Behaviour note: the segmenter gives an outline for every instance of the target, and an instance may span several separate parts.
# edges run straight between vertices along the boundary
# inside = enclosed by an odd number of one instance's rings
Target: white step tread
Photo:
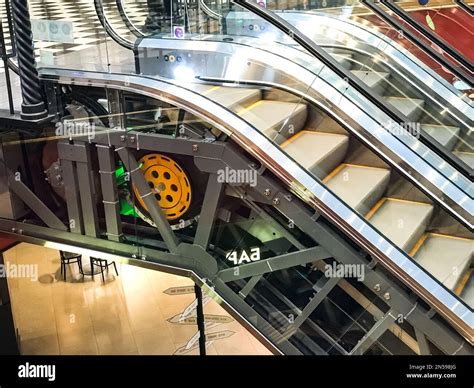
[[[422,130],[432,137],[447,149],[452,150],[458,141],[458,137],[460,132],[460,128],[451,126],[436,125],[428,124],[424,124],[420,126]]]
[[[373,88],[382,81],[387,79],[390,73],[386,72],[367,71],[357,70],[352,70],[351,72],[355,75],[361,80],[368,86],[371,88]]]
[[[467,152],[455,151],[454,154],[456,155],[462,160],[469,166],[472,168],[474,168],[474,153]]]
[[[474,253],[474,240],[434,234],[428,234],[425,240],[420,240],[421,245],[415,254],[414,259],[432,275],[442,283],[449,289],[454,291],[456,285],[470,264]]]
[[[423,234],[431,218],[433,211],[433,205],[426,203],[402,200],[391,198],[382,198],[369,213],[367,216],[372,224],[383,234],[399,247],[406,251],[410,250]]]
[[[196,84],[192,84],[191,88],[199,93],[220,104],[231,109],[241,108],[252,104],[261,99],[261,91],[257,89],[227,87],[208,85]]]
[[[347,151],[348,145],[348,136],[345,135],[303,130],[282,144],[283,150],[296,160],[301,166],[307,169],[320,178],[324,178],[331,171],[342,162]]]
[[[389,182],[390,176],[390,170],[388,169],[358,165],[346,164],[342,163],[332,172],[323,180],[330,189],[350,206],[362,214],[366,214],[383,195]]]
[[[424,104],[424,100],[418,99],[399,97],[387,97],[387,101],[403,114],[409,118],[415,119],[422,113],[421,109]]]
[[[237,112],[240,116],[261,131],[271,139],[275,141],[275,137],[278,133],[285,138],[289,138],[301,130],[305,122],[307,115],[307,107],[305,104],[270,100],[261,100],[242,110]]]

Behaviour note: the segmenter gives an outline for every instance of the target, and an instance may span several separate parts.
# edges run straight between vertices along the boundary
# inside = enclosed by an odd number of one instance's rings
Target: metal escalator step
[[[230,109],[241,109],[253,104],[261,99],[261,91],[258,89],[238,88],[217,86],[200,84],[192,84],[190,88],[218,103]]]
[[[307,115],[307,107],[305,104],[268,100],[261,100],[242,110],[237,112],[240,116],[258,129],[271,139],[279,144],[290,138],[301,130],[306,121]]]
[[[362,214],[366,214],[383,195],[389,182],[390,176],[390,170],[381,168],[367,166],[347,164],[344,163],[340,165],[323,180],[330,189],[350,206]]]
[[[462,160],[469,166],[472,168],[474,168],[474,153],[468,152],[455,151],[454,154],[456,155]]]
[[[352,56],[351,54],[331,53],[331,56],[335,59],[345,68],[350,70],[352,66]]]
[[[399,247],[408,252],[420,238],[425,231],[433,213],[433,205],[426,203],[395,199],[396,198],[382,198],[371,210],[366,217],[379,231]]]
[[[439,125],[428,124],[421,125],[421,129],[433,138],[442,145],[449,150],[452,150],[458,141],[459,139],[460,128],[456,127]]]
[[[400,97],[388,97],[387,101],[403,114],[411,120],[415,121],[419,119],[419,118],[423,112],[422,108],[424,104],[424,100],[419,99],[415,99]]]
[[[413,250],[412,255],[417,262],[450,290],[454,291],[457,284],[471,263],[474,253],[474,240],[446,235],[434,234],[429,233],[421,238]]]
[[[286,152],[304,167],[321,179],[328,175],[332,170],[342,162],[346,154],[348,146],[348,136],[339,134],[325,133],[306,130],[303,130],[281,145],[283,149]]]
[[[372,90],[376,93],[382,94],[385,89],[387,85],[386,81],[388,80],[389,74],[388,72],[365,71],[357,70],[350,71],[355,75],[361,80]]]

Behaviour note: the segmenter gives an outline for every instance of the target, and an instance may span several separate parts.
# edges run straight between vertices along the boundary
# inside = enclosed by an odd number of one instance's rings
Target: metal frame
[[[74,166],[88,172],[87,177],[78,171],[78,180],[71,179],[76,188],[66,194],[69,209],[75,212],[88,212],[83,221],[82,235],[77,234],[78,230],[69,232],[5,219],[0,219],[0,228],[29,241],[38,242],[38,239],[71,245],[81,245],[78,249],[100,251],[128,257],[141,256],[142,260],[130,260],[131,263],[145,266],[154,261],[167,271],[175,271],[178,266],[185,272],[202,279],[196,282],[206,291],[228,306],[230,310],[260,338],[266,338],[267,346],[274,351],[295,354],[300,353],[286,336],[278,332],[264,319],[255,312],[242,295],[237,294],[226,285],[224,271],[218,272],[216,260],[210,253],[214,248],[209,245],[209,235],[218,213],[220,200],[224,194],[223,186],[214,179],[208,181],[205,198],[213,198],[202,209],[202,221],[193,243],[181,241],[171,229],[155,200],[147,203],[167,250],[161,251],[144,246],[136,247],[117,241],[98,238],[96,204],[93,194],[93,181],[90,172],[94,171],[91,154],[94,148],[101,154],[102,166],[108,167],[101,176],[103,197],[113,199],[117,192],[112,180],[102,176],[106,174],[110,177],[113,148],[119,154],[145,202],[150,190],[133,155],[132,150],[162,150],[181,155],[192,155],[198,168],[214,177],[218,169],[228,165],[234,169],[248,168],[253,162],[241,153],[240,148],[230,143],[213,142],[134,132],[111,129],[98,133],[90,144],[80,138],[60,143],[60,159],[70,165],[74,173]],[[272,207],[288,219],[294,220],[296,226],[320,246],[305,248],[297,245],[300,255],[290,254],[263,260],[255,265],[244,265],[238,269],[252,275],[251,285],[244,290],[247,296],[258,281],[267,282],[262,276],[275,268],[279,269],[333,257],[341,263],[364,265],[367,271],[364,284],[381,296],[389,293],[390,297],[386,302],[394,312],[400,312],[406,320],[424,332],[433,343],[448,354],[471,352],[460,336],[448,327],[427,316],[427,311],[381,270],[369,260],[366,253],[355,248],[346,238],[335,232],[319,214],[310,211],[307,206],[279,183],[271,172],[271,164],[265,163],[268,169],[260,168],[256,187],[246,187],[244,199],[258,208],[261,204]],[[200,116],[204,113],[194,110],[202,102],[212,123],[225,130],[224,125],[236,125],[234,131],[242,128],[225,110],[217,111],[205,106],[205,101],[194,98],[188,107],[189,111]],[[341,281],[329,279],[301,314],[298,323],[302,322],[320,302]],[[391,326],[383,320],[369,332],[367,341],[375,339]],[[263,153],[265,141],[254,130],[252,140],[262,151],[261,158],[266,159]],[[184,105],[162,90],[155,98]],[[116,207],[105,217],[117,221]],[[173,97],[177,99],[180,94],[180,89],[175,87]],[[91,191],[87,197],[83,199],[83,187]],[[314,344],[313,351],[319,353],[324,352]],[[107,236],[113,235],[115,230],[107,230]],[[238,133],[234,132],[232,137],[239,141]],[[22,230],[22,235],[16,234],[20,225]],[[112,221],[106,224],[116,227]],[[322,213],[328,215],[322,207]]]
[[[240,146],[254,155],[298,196],[306,202],[317,209],[374,257],[382,262],[384,266],[414,289],[461,332],[469,339],[472,334],[472,324],[469,320],[473,312],[430,276],[423,271],[403,253],[394,247],[365,221],[351,211],[328,191],[315,179],[300,169],[297,165],[274,146],[266,138],[235,115],[198,94],[158,80],[139,77],[127,76],[127,82],[118,81],[121,77],[109,74],[98,74],[100,79],[94,79],[91,73],[86,77],[79,78],[75,71],[73,83],[104,87],[103,77],[108,78],[107,87],[116,87],[134,92],[139,89],[142,95],[152,97],[185,109],[211,123],[224,132],[230,134]],[[225,145],[174,138],[166,140],[166,136],[138,134],[130,131],[125,139],[118,131],[109,130],[104,133],[99,133],[94,140],[96,143],[126,145],[137,148],[136,136],[140,136],[140,149],[161,150],[169,151],[172,143],[174,152],[198,156],[205,155],[212,146],[214,155],[222,155],[215,160],[221,160],[225,155]],[[202,249],[194,248],[194,262],[206,269],[215,264],[215,260]],[[201,162],[208,165],[207,172],[216,172],[220,165],[209,158],[201,158]],[[337,244],[341,238],[325,235],[324,237]],[[189,245],[181,244],[181,252],[189,253]],[[247,168],[249,163],[242,159],[240,168]],[[279,207],[282,208],[289,201],[282,199]],[[346,221],[348,217],[352,220],[349,229]],[[304,187],[309,188],[311,193],[304,191]],[[309,216],[311,226],[315,221]],[[66,78],[60,82],[70,83]],[[282,170],[277,166],[287,166]],[[65,75],[68,71],[59,71]],[[292,171],[291,177],[287,171]],[[322,202],[319,198],[326,198]]]

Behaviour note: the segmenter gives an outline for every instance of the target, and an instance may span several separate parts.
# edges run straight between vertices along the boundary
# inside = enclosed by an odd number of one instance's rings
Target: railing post
[[[43,92],[40,85],[38,73],[36,67],[30,17],[27,0],[12,0],[13,17],[15,30],[17,54],[20,76],[21,88],[23,101],[21,107],[21,118],[25,120],[38,120],[47,117],[48,113],[46,107]]]

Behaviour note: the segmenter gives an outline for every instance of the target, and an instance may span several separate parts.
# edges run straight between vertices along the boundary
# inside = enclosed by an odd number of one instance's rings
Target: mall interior
[[[474,66],[474,0],[0,0],[0,355],[474,355]]]

